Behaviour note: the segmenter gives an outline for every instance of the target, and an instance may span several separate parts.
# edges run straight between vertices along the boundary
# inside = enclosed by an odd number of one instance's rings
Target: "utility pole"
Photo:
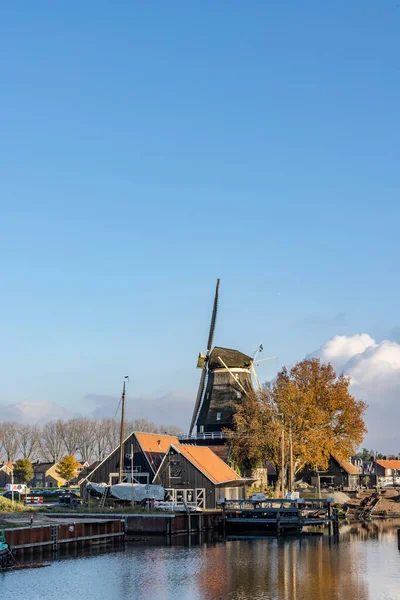
[[[292,434],[292,429],[290,424],[289,436],[290,466],[290,472],[289,491],[291,492],[295,490],[293,490],[294,484],[294,476],[293,455]]]
[[[121,414],[120,437],[120,451],[119,474],[119,483],[122,483],[123,476],[124,462],[124,426],[125,408],[126,386],[126,380],[130,378],[126,375],[124,379],[123,388],[121,402]]]
[[[134,507],[134,481],[133,474],[134,456],[134,446],[135,445],[131,444],[131,473],[132,491],[132,510]]]
[[[285,446],[284,425],[284,418],[283,414],[281,414],[282,422],[282,426],[281,447],[281,484],[282,498],[284,498],[285,494]]]

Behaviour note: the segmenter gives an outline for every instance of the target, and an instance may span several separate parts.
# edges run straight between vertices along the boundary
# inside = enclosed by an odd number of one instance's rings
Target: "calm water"
[[[131,598],[147,600],[205,600],[209,599],[278,600],[400,600],[400,553],[397,547],[397,529],[400,525],[400,520],[374,522],[365,526],[360,525],[342,526],[339,544],[330,543],[326,536],[286,539],[237,540],[188,546],[187,540],[181,539],[171,546],[127,544],[125,550],[102,554],[57,560],[45,569],[0,574],[0,598],[57,599],[119,600]]]

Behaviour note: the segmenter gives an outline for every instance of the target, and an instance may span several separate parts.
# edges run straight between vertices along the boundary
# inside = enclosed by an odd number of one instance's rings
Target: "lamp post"
[[[282,498],[284,498],[285,494],[285,442],[284,421],[284,417],[283,413],[278,413],[278,416],[280,416],[282,421],[281,445],[281,486]]]
[[[12,501],[12,505],[14,505],[14,480],[13,469],[11,469],[11,484],[12,486],[11,491]]]

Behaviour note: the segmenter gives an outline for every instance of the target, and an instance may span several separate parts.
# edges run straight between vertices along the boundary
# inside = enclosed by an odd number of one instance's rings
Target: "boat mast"
[[[119,472],[119,483],[122,483],[124,464],[124,428],[125,408],[126,386],[126,380],[130,378],[126,375],[124,379],[123,388],[121,402],[121,413],[120,436],[120,449]]]

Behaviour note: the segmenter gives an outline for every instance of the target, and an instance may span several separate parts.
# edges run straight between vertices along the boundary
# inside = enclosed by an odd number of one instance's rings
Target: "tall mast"
[[[130,378],[126,375],[124,379],[123,388],[121,402],[121,413],[120,436],[120,450],[119,473],[119,483],[122,483],[124,464],[124,435],[125,437],[124,428],[125,408],[126,386],[126,380]]]

